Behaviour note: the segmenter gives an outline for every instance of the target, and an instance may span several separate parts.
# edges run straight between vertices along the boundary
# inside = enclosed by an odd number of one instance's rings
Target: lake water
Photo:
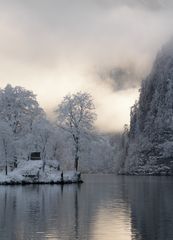
[[[13,186],[0,186],[0,240],[42,240],[46,239],[55,240],[135,240],[173,240],[173,177],[138,177],[105,175],[88,175],[84,177],[85,183],[81,185],[66,185],[62,187],[55,185]]]

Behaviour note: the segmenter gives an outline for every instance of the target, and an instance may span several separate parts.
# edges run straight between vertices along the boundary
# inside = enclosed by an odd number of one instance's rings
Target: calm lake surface
[[[42,240],[46,239],[57,240],[132,240],[153,240],[157,239],[166,240],[173,239],[173,177],[138,177],[105,175],[87,175],[83,177],[86,183],[79,185],[66,185],[63,187],[55,185],[14,186],[0,186],[0,240]]]

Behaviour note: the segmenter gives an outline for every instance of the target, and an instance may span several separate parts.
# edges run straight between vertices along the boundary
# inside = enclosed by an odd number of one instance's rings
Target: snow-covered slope
[[[122,172],[129,174],[142,174],[165,175],[173,175],[173,41],[171,41],[160,52],[157,57],[150,75],[142,83],[139,100],[132,108],[131,113],[130,129],[128,135],[128,142],[126,145],[126,156],[122,165],[121,173]]]

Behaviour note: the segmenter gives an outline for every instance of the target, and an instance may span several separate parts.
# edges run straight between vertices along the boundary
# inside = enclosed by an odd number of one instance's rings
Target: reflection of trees
[[[63,240],[90,239],[94,228],[93,223],[100,212],[106,212],[108,216],[114,211],[113,217],[117,218],[122,216],[127,218],[130,211],[132,239],[137,240],[172,239],[173,233],[173,219],[172,215],[173,209],[173,203],[172,178],[142,177],[104,177],[97,178],[98,183],[95,184],[94,176],[89,178],[89,182],[80,186],[76,185],[69,185],[61,186],[51,185],[19,186],[15,187],[5,186],[0,186],[0,240],[14,240],[33,239],[41,240],[47,237],[53,237],[58,239],[59,236],[63,236]]]
[[[74,206],[75,212],[75,239],[78,239],[79,235],[78,229],[79,231],[78,227],[79,229],[79,212],[78,197],[78,192],[76,187],[75,192],[75,198],[74,202],[75,202]]]
[[[67,185],[63,186],[51,185],[18,186],[14,187],[6,186],[0,186],[0,228],[1,240],[6,240],[11,239],[15,240],[32,239],[40,240],[47,236],[56,236],[54,237],[63,236],[63,240],[80,239],[89,239],[92,226],[92,219],[100,208],[101,205],[107,201],[111,201],[111,199],[116,198],[114,191],[111,192],[110,189],[103,187],[102,183],[97,185],[97,187],[92,183],[80,185]],[[10,238],[10,234],[13,234],[13,238]]]

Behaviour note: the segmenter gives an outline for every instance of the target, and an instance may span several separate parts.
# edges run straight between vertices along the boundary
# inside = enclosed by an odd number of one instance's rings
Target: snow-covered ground
[[[81,182],[80,176],[80,172],[71,171],[67,171],[63,172],[63,177],[62,175],[62,171],[58,171],[56,168],[49,166],[51,165],[46,165],[45,168],[44,173],[42,169],[43,164],[44,163],[40,160],[36,161],[23,161],[19,164],[17,168],[10,172],[9,170],[8,175],[5,175],[5,172],[0,172],[0,185],[5,184],[25,184],[40,183],[44,184],[49,183],[53,184],[68,183],[74,183]]]

